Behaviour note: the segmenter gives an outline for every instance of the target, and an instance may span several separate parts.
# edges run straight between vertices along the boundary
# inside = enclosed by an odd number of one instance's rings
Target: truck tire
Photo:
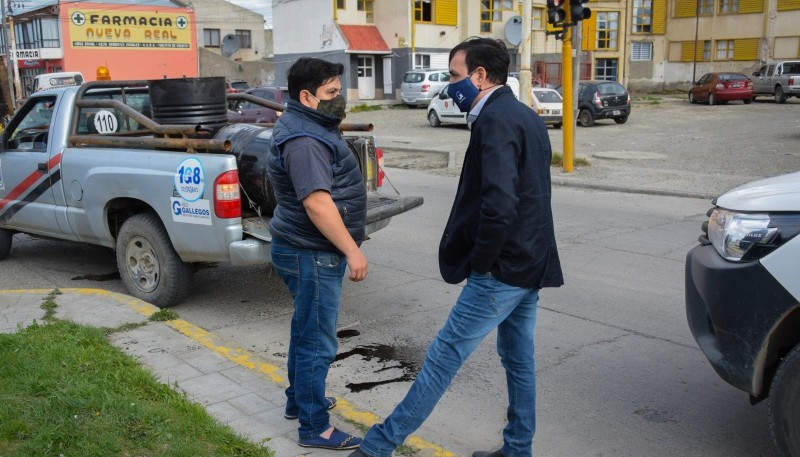
[[[774,94],[776,103],[781,104],[785,103],[788,97],[785,94],[781,86],[776,86]]]
[[[133,216],[126,220],[119,231],[116,243],[116,256],[118,267],[123,284],[131,295],[162,308],[170,307],[180,303],[187,293],[193,273],[193,266],[182,261],[177,254],[161,221],[154,212],[145,212]]]
[[[775,445],[782,457],[793,457],[800,456],[800,436],[797,432],[800,427],[800,345],[798,345],[784,357],[772,381],[768,403],[768,410],[769,426]]]
[[[12,243],[13,233],[6,229],[0,229],[0,260],[5,259],[9,254],[11,249]]]

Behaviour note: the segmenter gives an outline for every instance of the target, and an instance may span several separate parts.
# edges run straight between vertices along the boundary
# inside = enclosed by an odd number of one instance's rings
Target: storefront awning
[[[345,25],[337,24],[347,45],[346,53],[381,54],[390,54],[391,51],[375,26],[367,25]]]

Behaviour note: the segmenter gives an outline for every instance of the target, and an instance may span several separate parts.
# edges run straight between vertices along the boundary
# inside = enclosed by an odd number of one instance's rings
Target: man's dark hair
[[[344,66],[339,63],[334,63],[315,58],[304,57],[297,60],[289,69],[287,74],[289,97],[295,101],[299,101],[301,91],[305,90],[309,91],[312,95],[316,95],[317,89],[331,79],[342,75],[344,71]]]
[[[482,67],[486,69],[488,78],[491,81],[500,84],[506,84],[510,59],[506,48],[502,41],[495,39],[487,38],[473,37],[465,40],[454,47],[450,52],[448,61],[452,61],[454,55],[460,51],[464,51],[468,72],[471,73],[478,67]]]

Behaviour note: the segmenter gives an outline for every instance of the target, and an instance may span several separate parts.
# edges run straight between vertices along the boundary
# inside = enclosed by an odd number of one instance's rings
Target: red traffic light
[[[562,6],[564,2],[564,0],[547,0],[547,7],[550,8],[558,8]]]

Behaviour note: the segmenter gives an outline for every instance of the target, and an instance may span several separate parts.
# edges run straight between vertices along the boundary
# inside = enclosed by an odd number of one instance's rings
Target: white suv
[[[719,376],[730,384],[750,394],[752,404],[768,398],[768,420],[773,439],[782,457],[800,457],[800,326],[800,203],[800,171],[746,184],[730,191],[714,200],[708,221],[703,223],[700,243],[687,254],[685,273],[685,293],[687,317],[690,329],[698,344]]]

